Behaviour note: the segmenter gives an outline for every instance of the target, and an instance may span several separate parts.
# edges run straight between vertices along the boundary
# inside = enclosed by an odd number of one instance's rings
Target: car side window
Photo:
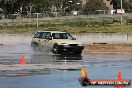
[[[47,33],[46,32],[42,32],[40,36],[40,38],[46,39],[46,35]]]
[[[53,33],[52,35],[53,39],[59,39],[59,37],[60,37],[58,33]]]
[[[67,33],[60,33],[60,39],[68,39],[67,35],[65,34]]]
[[[49,37],[51,37],[51,33],[49,32],[43,32],[40,34],[40,38],[47,39]]]
[[[67,34],[68,39],[73,40],[75,40],[75,38],[74,38],[69,34],[67,32],[66,36]]]
[[[68,39],[68,37],[66,33],[54,33],[52,34],[53,38],[54,39]]]
[[[41,33],[42,32],[37,32],[34,36],[34,38],[39,38]]]

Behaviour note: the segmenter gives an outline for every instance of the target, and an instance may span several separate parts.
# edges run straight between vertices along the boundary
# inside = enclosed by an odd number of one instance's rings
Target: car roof
[[[46,32],[57,33],[65,33],[67,32],[55,31],[37,31],[40,32]]]

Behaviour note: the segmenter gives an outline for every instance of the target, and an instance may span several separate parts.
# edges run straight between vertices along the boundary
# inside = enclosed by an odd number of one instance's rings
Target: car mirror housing
[[[51,40],[52,40],[52,37],[51,36],[47,36],[46,39]]]
[[[71,39],[74,40],[76,40],[76,38]]]

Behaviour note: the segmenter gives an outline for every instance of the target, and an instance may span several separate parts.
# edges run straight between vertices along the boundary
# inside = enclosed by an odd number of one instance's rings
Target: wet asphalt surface
[[[9,36],[6,38],[5,36],[4,38],[8,39],[8,42],[6,40],[2,39],[0,40],[5,42],[4,43],[11,43],[13,44],[8,44],[0,45],[0,64],[2,65],[6,65],[19,64],[20,62],[21,56],[23,55],[25,56],[26,64],[69,64],[67,65],[74,64],[78,64],[85,65],[85,70],[88,71],[89,75],[89,78],[94,79],[117,79],[117,75],[119,71],[121,71],[123,75],[123,79],[128,79],[132,80],[132,55],[111,54],[92,54],[85,52],[83,52],[81,56],[71,56],[67,55],[63,56],[57,55],[53,55],[50,51],[46,51],[43,49],[38,49],[34,50],[30,45],[31,36],[28,36],[27,40],[24,35],[22,38],[16,37],[12,37],[12,39],[11,40]],[[9,75],[4,76],[5,72],[3,73],[1,73],[0,80],[0,88],[83,88],[80,84],[78,80],[81,75],[81,73],[80,69],[76,70],[63,70],[49,69],[45,69],[44,72],[42,70],[38,69],[37,73],[32,75],[33,74],[26,75],[22,74],[22,76],[18,75],[14,76],[7,76]],[[115,88],[112,86],[90,86],[86,88]],[[7,71],[6,73],[10,74],[11,72],[12,71]],[[132,86],[129,86],[125,88],[131,88]],[[33,71],[31,72],[37,72],[35,71],[37,70]]]
[[[12,45],[0,46],[0,64],[6,64],[4,65],[13,64],[18,64],[20,63],[21,55],[24,55],[27,64],[82,64],[86,66],[85,68],[89,73],[90,78],[99,79],[117,79],[118,70],[119,72],[120,70],[123,74],[123,78],[132,80],[132,55],[128,55],[108,54],[91,54],[84,52],[83,51],[82,56],[66,56],[54,55],[49,51],[44,51],[43,49],[39,50],[40,49],[35,50],[29,45],[31,44],[20,44],[16,45]],[[59,88],[57,87],[66,88],[81,88],[83,87],[79,84],[78,79],[81,75],[81,71],[79,70],[63,70],[47,69],[44,73],[40,74],[31,75],[20,77],[22,76],[12,76],[14,77],[8,76],[0,77],[0,88]],[[87,88],[115,88],[111,86],[107,86],[101,87],[103,86],[98,87],[96,86],[92,86]],[[125,88],[131,88],[131,86],[129,86]],[[41,73],[41,69],[39,72]],[[9,72],[11,71],[6,71]]]

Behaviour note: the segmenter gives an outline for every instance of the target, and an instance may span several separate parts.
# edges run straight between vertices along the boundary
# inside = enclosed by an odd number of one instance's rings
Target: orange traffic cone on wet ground
[[[22,55],[20,62],[21,66],[22,65],[26,64],[26,62],[24,58],[24,55]]]
[[[123,80],[122,77],[122,72],[119,72],[118,75],[118,80]],[[126,88],[123,86],[117,86],[114,88]]]

